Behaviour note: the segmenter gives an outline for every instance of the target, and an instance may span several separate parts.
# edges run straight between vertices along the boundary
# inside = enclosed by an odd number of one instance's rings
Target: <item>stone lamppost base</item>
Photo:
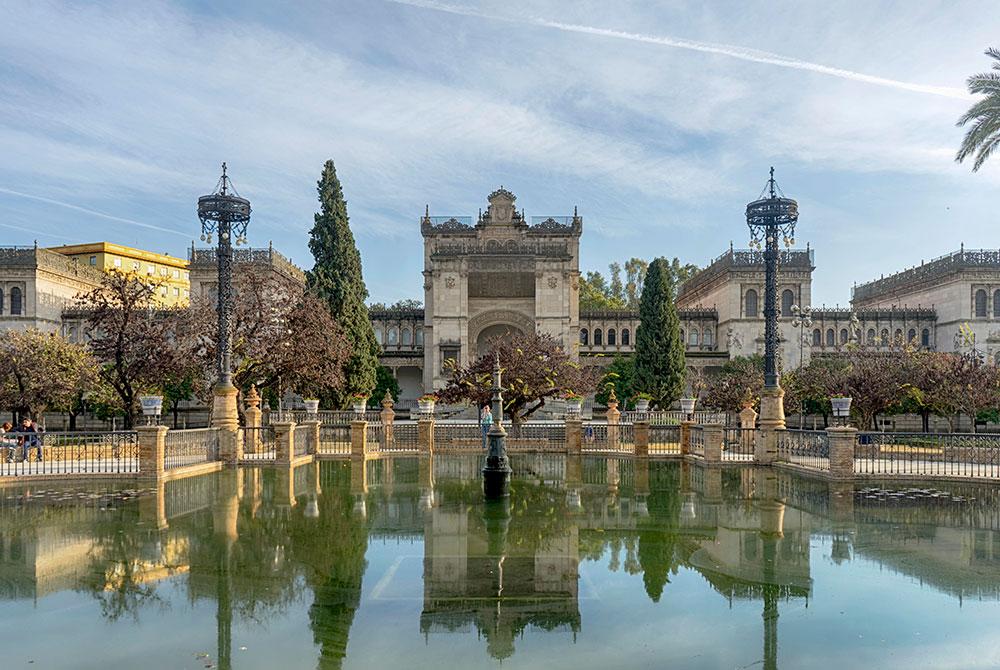
[[[776,431],[785,429],[786,425],[783,404],[784,391],[780,387],[763,389],[760,402],[759,429],[755,450],[755,462],[763,464],[771,464],[777,457],[777,435]]]
[[[239,424],[237,402],[238,389],[231,384],[226,385],[218,384],[213,389],[212,427],[223,428],[231,430],[238,430]]]
[[[505,432],[495,424],[488,434],[489,448],[482,472],[485,498],[490,499],[502,498],[509,495],[509,485],[512,472],[505,448]]]

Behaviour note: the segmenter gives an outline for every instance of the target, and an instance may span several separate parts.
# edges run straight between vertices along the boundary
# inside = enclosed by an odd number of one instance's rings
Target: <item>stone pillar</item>
[[[139,457],[139,469],[141,478],[158,479],[164,477],[165,440],[168,430],[167,426],[156,425],[152,426],[136,426]]]
[[[565,420],[566,440],[566,445],[567,453],[571,455],[579,455],[582,451],[582,422],[580,418],[568,418]]]
[[[831,427],[826,430],[829,446],[830,476],[836,479],[852,479],[854,475],[854,455],[857,430],[851,427]]]
[[[432,454],[434,451],[434,418],[423,416],[417,421],[418,433],[418,451],[422,454]]]
[[[237,402],[238,390],[235,386],[217,384],[213,390],[213,405],[211,427],[226,428],[236,431],[239,425]]]
[[[621,413],[618,409],[618,401],[613,388],[608,401],[608,409],[606,415],[606,420],[608,425],[607,434],[607,442],[606,449],[613,451],[617,451],[620,446],[620,431],[619,426]]]
[[[741,429],[752,429],[756,428],[757,412],[751,407],[746,407],[739,413],[740,425]]]
[[[766,465],[772,463],[777,458],[777,435],[776,431],[785,429],[785,419],[783,405],[784,392],[780,387],[775,389],[764,389],[761,396],[760,405],[761,410],[759,423],[760,427],[755,448],[755,462]]]
[[[249,429],[259,429],[262,425],[262,412],[260,408],[261,399],[256,389],[255,385],[252,385],[249,392],[244,396],[245,404],[244,411],[245,427]],[[260,434],[259,430],[250,430],[246,435],[250,438],[245,441],[245,450],[250,453],[257,453],[260,449]]]
[[[703,497],[706,503],[720,503],[722,500],[722,468],[707,468],[703,474],[704,478]]]
[[[243,449],[242,436],[242,432],[239,428],[221,427],[218,429],[219,451],[218,457],[221,461],[230,465],[237,465],[242,457]]]
[[[350,434],[351,444],[351,458],[364,460],[367,452],[366,438],[367,428],[367,421],[351,421],[351,430]]]
[[[640,421],[636,421],[633,426],[634,434],[635,450],[634,452],[636,456],[648,456],[649,436],[649,423],[645,420]]]
[[[282,421],[272,424],[275,435],[275,462],[279,465],[290,465],[293,452],[293,437],[296,423],[288,421]]]
[[[318,420],[312,420],[310,421],[305,421],[301,424],[307,427],[309,433],[309,437],[307,445],[307,454],[314,455],[318,453],[320,439],[321,422]]]
[[[716,464],[721,462],[721,457],[724,438],[724,427],[720,424],[708,424],[703,427],[704,451],[704,459],[707,464]]]
[[[691,429],[695,424],[695,422],[686,420],[681,422],[680,427],[680,451],[681,455],[686,455],[690,453],[691,437]]]
[[[384,450],[390,449],[394,442],[393,431],[394,416],[393,405],[393,401],[387,388],[384,398],[381,400],[382,409],[380,417],[382,425],[381,448]]]
[[[248,501],[248,505],[251,517],[256,518],[260,510],[262,503],[262,473],[260,468],[248,468],[244,473],[242,497]]]
[[[212,506],[213,524],[213,530],[218,537],[223,538],[230,542],[235,542],[238,537],[238,529],[237,525],[239,504],[239,493],[238,472],[235,468],[218,473],[217,486],[217,494]]]

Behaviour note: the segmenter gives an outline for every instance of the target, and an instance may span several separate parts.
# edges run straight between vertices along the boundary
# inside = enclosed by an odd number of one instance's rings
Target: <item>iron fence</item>
[[[692,426],[690,429],[690,453],[704,457],[705,449],[704,433],[701,426]]]
[[[324,454],[350,454],[351,450],[351,427],[348,425],[335,425],[321,424],[320,429],[320,441],[317,447],[317,453]]]
[[[725,427],[723,434],[723,443],[722,456],[723,460],[752,460],[755,450],[756,430],[753,428]]]
[[[621,418],[624,422],[646,421],[652,425],[678,425],[689,417],[684,412],[672,410],[668,411],[652,411],[640,412],[631,410],[622,413]],[[719,412],[700,410],[693,413],[693,421],[699,424],[728,424],[728,414],[724,412]]]
[[[810,467],[821,469],[829,469],[829,440],[825,431],[815,431],[786,429],[777,431],[777,445],[778,459]]]
[[[177,430],[168,430],[165,437],[164,454],[164,468],[169,470],[178,467],[217,460],[219,444],[218,429],[214,428],[205,428],[201,429]]]
[[[480,425],[474,421],[441,421],[434,424],[434,443],[435,449],[460,450],[484,450],[484,442]]]
[[[243,458],[253,460],[271,460],[275,459],[275,435],[273,426],[268,425],[259,427],[247,427],[243,428],[244,441],[243,450]]]
[[[871,474],[892,474],[969,477],[1000,477],[1000,435],[964,433],[887,433],[871,432],[857,434],[854,458],[854,469],[856,473]]]
[[[649,453],[668,454],[680,454],[680,425],[658,424],[651,423],[649,427],[649,438],[648,449]]]
[[[419,449],[418,436],[418,427],[416,422],[400,422],[398,423],[393,423],[391,427],[387,426],[385,428],[390,431],[388,437],[384,436],[383,443],[379,446],[383,451],[394,452],[415,452]]]
[[[109,432],[70,432],[6,433],[0,434],[0,476],[88,473],[139,473],[139,455],[137,433],[133,431],[113,431]]]
[[[298,456],[303,456],[309,454],[309,446],[312,436],[312,427],[303,425],[295,427],[292,437],[292,441],[293,455]]]
[[[322,410],[316,413],[310,413],[304,410],[286,410],[281,412],[273,411],[268,414],[268,423],[274,423],[282,421],[293,421],[297,423],[303,423],[307,421],[320,421],[321,425],[328,426],[348,425],[352,422],[361,420],[369,422],[378,422],[382,419],[380,410],[367,410],[363,413],[359,413],[349,410]]]

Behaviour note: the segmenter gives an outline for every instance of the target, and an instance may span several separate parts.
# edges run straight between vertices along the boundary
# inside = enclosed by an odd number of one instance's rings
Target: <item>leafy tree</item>
[[[179,353],[175,345],[186,344],[187,340],[171,337],[168,319],[156,311],[155,292],[158,285],[132,274],[109,272],[104,275],[99,286],[80,298],[81,307],[88,313],[87,322],[91,338],[88,344],[101,365],[100,376],[117,396],[124,414],[126,428],[132,427],[138,408],[138,395],[158,388],[163,379],[185,363],[184,355]]]
[[[589,272],[580,279],[580,285],[579,308],[584,311],[603,311],[621,309],[625,307],[624,303],[617,297],[613,296],[606,280],[600,272]]]
[[[376,385],[368,400],[368,406],[377,408],[381,407],[381,403],[387,390],[394,402],[398,401],[401,389],[397,379],[393,375],[391,369],[385,366],[380,365],[377,370]]]
[[[969,78],[967,82],[970,94],[984,94],[985,97],[977,101],[956,123],[960,127],[972,122],[972,127],[968,130],[956,155],[956,161],[961,162],[975,154],[972,171],[978,171],[985,161],[1000,144],[1000,73],[978,73]],[[992,69],[1000,72],[1000,49],[990,48],[984,53],[993,60]]]
[[[635,367],[635,362],[632,356],[615,356],[610,365],[606,368],[605,373],[598,386],[598,390],[595,399],[602,404],[606,405],[613,387],[616,396],[625,408],[634,407],[633,397],[635,393],[634,387]]]
[[[648,262],[642,259],[633,257],[624,263],[626,278],[625,289],[625,302],[631,308],[635,308],[638,306],[646,273],[648,269]]]
[[[502,386],[505,414],[516,427],[528,417],[546,405],[546,400],[572,392],[585,396],[595,389],[599,373],[572,360],[570,356],[550,334],[533,334],[496,338],[490,341],[488,352],[466,368],[459,368],[453,364],[448,385],[437,394],[442,401],[452,403],[466,401],[477,406],[490,402],[493,390],[492,381],[495,354],[499,351],[502,374]]]
[[[393,310],[410,310],[423,309],[423,302],[418,299],[402,299],[388,305],[386,303],[378,302],[370,304],[368,308],[369,312]]]
[[[734,357],[726,362],[718,372],[710,376],[702,402],[706,407],[723,411],[738,412],[748,406],[757,408],[764,382],[764,361],[761,355]]]
[[[189,369],[185,371],[177,371],[167,375],[160,385],[164,400],[172,415],[174,429],[178,429],[179,417],[179,406],[180,402],[193,399],[204,395],[208,386],[206,377],[196,369]]]
[[[680,323],[674,299],[674,288],[671,283],[669,265],[666,259],[658,258],[651,263],[646,275],[639,310],[640,322],[636,332],[635,369],[635,390],[651,395],[655,407],[666,408],[680,396],[684,388],[685,366],[685,355],[680,333]]]
[[[314,225],[310,232],[309,247],[315,259],[315,266],[307,274],[308,288],[325,303],[350,343],[350,355],[344,366],[344,382],[339,388],[330,392],[328,398],[336,407],[348,407],[352,393],[371,393],[376,383],[379,349],[365,303],[368,293],[363,280],[361,258],[349,225],[346,203],[333,161],[327,160],[318,183],[320,210],[314,217]]]
[[[633,257],[622,264],[615,262],[608,264],[610,281],[599,272],[587,272],[580,282],[580,309],[584,311],[595,311],[625,309],[638,309],[649,263],[642,259]],[[685,281],[698,271],[697,265],[683,264],[675,258],[664,267],[676,296],[676,289]],[[624,281],[622,276],[624,266]]]
[[[78,397],[97,377],[97,363],[86,346],[71,343],[60,335],[43,333],[35,328],[25,331],[4,331],[0,339],[0,406],[9,408],[19,415],[35,417],[49,409],[69,411]]]

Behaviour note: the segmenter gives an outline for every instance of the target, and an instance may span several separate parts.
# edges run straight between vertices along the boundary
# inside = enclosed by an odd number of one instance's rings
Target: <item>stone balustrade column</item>
[[[263,412],[260,408],[260,404],[261,400],[254,384],[245,397],[244,418],[245,428],[250,429],[246,434],[250,438],[244,441],[244,450],[250,453],[256,453],[260,450],[261,442],[261,437],[259,429],[262,425]]]
[[[686,420],[681,422],[680,427],[680,451],[681,455],[688,455],[691,451],[691,430],[695,423],[694,421],[688,421]]]
[[[720,463],[724,439],[724,432],[725,428],[720,424],[708,424],[703,427],[704,451],[704,459],[706,463],[713,464]]]
[[[607,443],[606,448],[611,451],[617,451],[620,446],[620,430],[619,426],[621,413],[618,409],[618,402],[613,390],[608,402],[608,409],[606,414],[607,428]]]
[[[281,421],[273,424],[275,436],[275,462],[279,465],[290,465],[293,452],[294,454],[293,446],[294,432],[296,424],[292,421]]]
[[[394,404],[388,389],[385,395],[381,402],[382,408],[380,416],[382,426],[381,441],[381,448],[384,450],[391,448],[394,442],[393,427],[395,414],[393,408]]]
[[[237,427],[235,428],[228,424],[218,428],[218,442],[219,448],[218,459],[229,465],[237,465],[242,457],[243,451],[243,447],[242,430]]]
[[[421,454],[433,454],[435,445],[435,440],[434,436],[435,430],[435,424],[433,416],[422,415],[417,423],[418,433],[418,452]]]
[[[857,430],[851,427],[831,427],[826,430],[829,446],[830,476],[836,479],[852,479],[854,475],[854,458]]]
[[[365,460],[367,452],[367,445],[366,441],[367,435],[367,422],[362,420],[356,420],[351,422],[350,426],[351,458]]]
[[[566,440],[566,445],[567,453],[571,455],[578,455],[582,453],[582,420],[579,418],[568,418],[565,420]]]
[[[318,420],[304,421],[302,425],[307,427],[309,438],[307,444],[307,454],[311,455],[315,455],[318,453],[321,436],[321,421]]]
[[[779,428],[763,426],[756,431],[755,439],[754,462],[761,465],[771,465],[778,457],[778,442],[781,435],[786,429],[783,427]]]
[[[756,428],[757,412],[751,407],[746,407],[739,413],[740,427],[744,429],[752,429]]]
[[[151,426],[136,426],[139,457],[139,469],[141,478],[158,479],[163,478],[165,463],[165,441],[168,430],[167,426],[157,425]]]
[[[649,422],[646,420],[635,421],[633,426],[634,436],[635,456],[648,456],[649,438]]]

